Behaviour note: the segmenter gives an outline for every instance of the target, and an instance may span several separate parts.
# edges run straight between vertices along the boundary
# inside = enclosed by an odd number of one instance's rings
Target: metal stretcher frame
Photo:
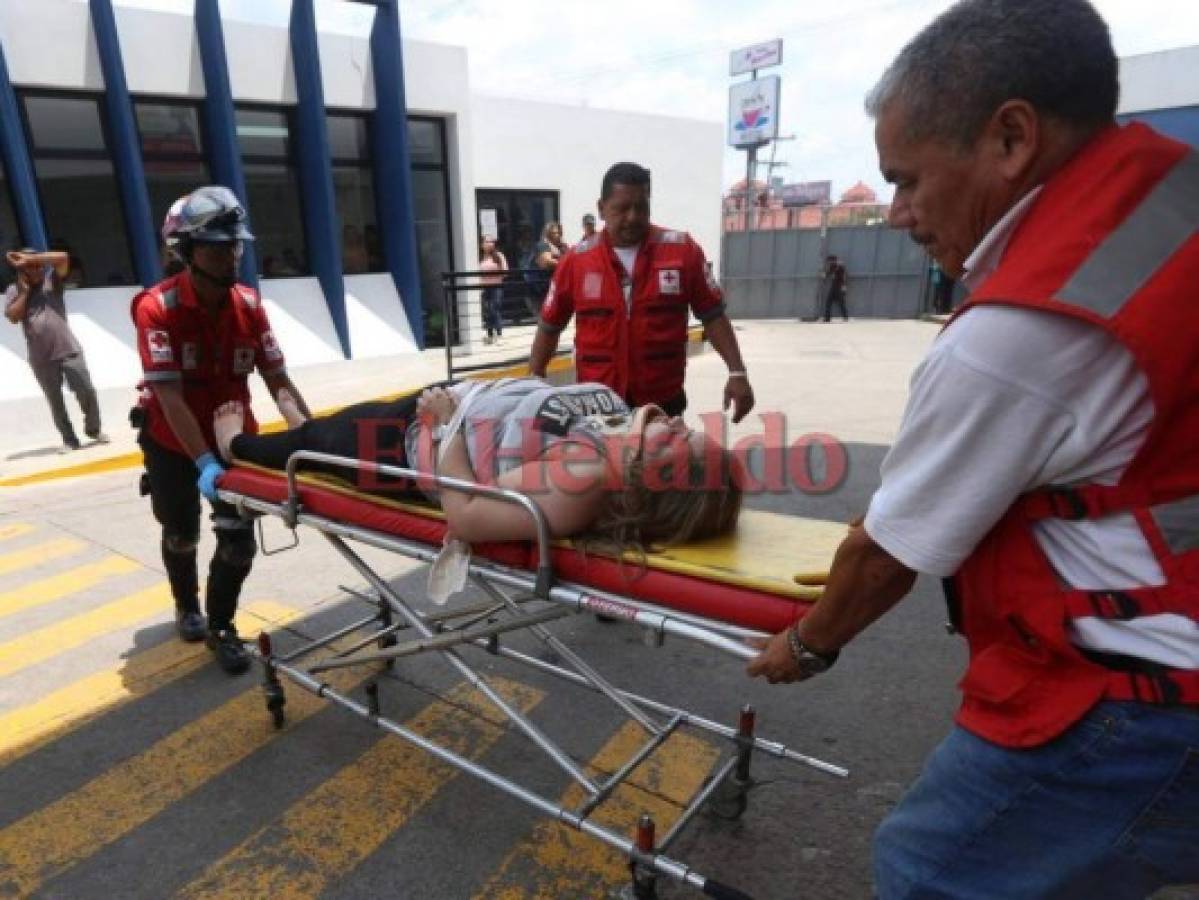
[[[848,770],[754,735],[755,713],[751,706],[741,707],[736,727],[726,726],[677,707],[615,686],[544,626],[551,621],[583,610],[615,617],[645,629],[651,644],[660,645],[667,635],[681,637],[745,660],[756,655],[744,639],[762,633],[554,578],[548,525],[535,503],[522,493],[387,465],[301,450],[289,458],[285,474],[288,493],[281,502],[220,486],[219,495],[247,517],[275,516],[294,531],[301,523],[319,531],[370,586],[371,592],[347,591],[377,608],[373,614],[280,654],[266,632],[250,648],[261,665],[266,705],[277,728],[285,725],[285,697],[280,675],[302,688],[323,697],[560,822],[615,848],[629,859],[632,897],[654,898],[658,876],[665,876],[714,897],[743,898],[749,895],[702,874],[665,853],[684,828],[709,802],[735,817],[745,809],[753,782],[749,767],[754,750],[835,776],[847,777]],[[298,472],[305,462],[433,483],[439,487],[502,500],[522,507],[536,523],[537,570],[531,572],[475,556],[469,566],[469,579],[490,598],[486,602],[429,613],[417,612],[347,543],[351,540],[430,564],[441,549],[428,543],[315,514],[305,509]],[[438,654],[588,794],[582,804],[572,810],[383,716],[377,684],[399,658]],[[647,741],[605,781],[594,780],[529,717],[509,703],[461,656],[462,649],[479,649],[605,696],[647,733]],[[674,733],[685,726],[713,735],[731,744],[729,755],[689,800],[672,828],[659,841],[653,820],[643,813],[631,838],[591,821],[590,816]],[[343,694],[321,679],[322,673],[336,668],[382,664],[365,688],[365,704]],[[500,644],[500,637],[518,630],[530,632],[567,664],[557,665]],[[348,647],[331,647],[358,634]],[[405,631],[417,636],[401,643]]]

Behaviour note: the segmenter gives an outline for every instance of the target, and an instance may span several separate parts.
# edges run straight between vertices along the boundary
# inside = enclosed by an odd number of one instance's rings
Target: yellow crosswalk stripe
[[[0,678],[80,646],[94,638],[123,628],[174,608],[169,586],[164,582],[70,618],[24,634],[0,645]]]
[[[127,759],[85,785],[0,831],[0,891],[26,897],[44,883],[135,829],[282,734],[273,728],[257,684],[223,705],[185,725],[140,754]],[[325,706],[326,701],[295,687],[288,694],[288,721],[297,725]],[[371,674],[357,668],[335,671],[327,682],[339,691],[348,691]]]
[[[475,895],[476,900],[517,900],[521,898],[597,897],[606,895],[628,881],[627,860],[612,849],[568,827],[545,820],[537,825],[530,836],[513,850],[482,890]],[[719,755],[718,749],[689,733],[675,732],[593,816],[595,821],[631,837],[640,813],[647,812],[654,818],[660,838],[677,819],[686,803],[714,765]],[[609,773],[618,768],[645,741],[645,733],[631,721],[617,731],[591,762],[591,769]],[[586,795],[575,785],[565,791],[561,803],[569,808],[580,804]]]
[[[44,542],[21,550],[0,555],[0,575],[4,575],[50,561],[79,551],[85,546],[82,541],[64,538]]]
[[[45,578],[6,592],[0,592],[0,617],[52,602],[66,596],[92,588],[107,578],[135,571],[141,567],[135,562],[122,556],[109,556],[100,560],[77,567],[67,572]]]
[[[288,809],[278,820],[251,837],[175,896],[189,900],[226,897],[234,884],[238,898],[316,898],[352,870],[437,794],[459,771],[398,738],[390,736],[377,742],[356,760]],[[473,759],[481,757],[505,733],[502,728],[479,717],[496,710],[468,685],[460,685],[447,697],[449,703],[434,703],[405,723],[409,728]],[[544,693],[518,683],[495,679],[492,686],[526,713],[542,699]]]
[[[0,540],[5,540],[25,534],[35,530],[32,524],[21,522],[8,522],[10,523],[0,524]]]
[[[0,768],[79,727],[96,717],[158,689],[206,664],[212,657],[203,643],[183,643],[171,637],[164,642],[124,658],[117,668],[97,672],[70,684],[30,704],[0,715]],[[237,612],[237,625],[241,634],[253,638],[260,630],[280,627],[300,617],[302,611],[267,600],[252,603]]]

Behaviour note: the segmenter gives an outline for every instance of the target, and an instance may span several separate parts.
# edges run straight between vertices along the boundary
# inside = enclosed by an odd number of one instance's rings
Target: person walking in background
[[[561,260],[570,249],[562,240],[562,228],[558,222],[549,222],[543,228],[541,238],[528,252],[522,260],[525,280],[529,288],[531,305],[532,309],[539,309],[547,294],[555,272]]]
[[[833,305],[839,307],[841,315],[844,321],[848,321],[846,298],[847,290],[847,271],[845,266],[836,255],[829,255],[826,260],[824,274],[823,321],[830,322]]]
[[[594,237],[597,231],[596,226],[596,216],[590,213],[586,213],[582,218],[582,225],[583,233],[578,244],[584,244]]]
[[[479,269],[486,273],[480,277],[480,282],[483,286],[481,296],[483,323],[486,330],[485,343],[490,345],[502,336],[502,307],[504,274],[509,269],[505,255],[497,248],[494,236],[484,235],[481,241]]]
[[[4,312],[9,321],[23,327],[29,364],[48,402],[53,420],[62,440],[60,452],[64,453],[79,449],[81,445],[64,402],[62,387],[64,379],[83,410],[85,435],[97,443],[108,443],[109,439],[102,431],[98,401],[82,349],[69,327],[65,306],[65,280],[70,267],[69,254],[60,251],[42,252],[25,248],[7,254],[7,261],[16,274],[16,280],[6,291]]]
[[[686,232],[658,227],[650,222],[650,171],[636,163],[624,162],[612,165],[603,177],[597,209],[606,226],[567,255],[557,270],[550,293],[544,301],[530,355],[530,372],[543,377],[563,329],[578,311],[575,339],[577,379],[607,384],[632,406],[655,404],[671,416],[681,415],[688,404],[685,389],[689,311],[702,322],[708,339],[729,370],[723,396],[723,408],[733,407],[733,422],[739,422],[754,406],[754,396],[733,328],[725,312],[723,294],[707,266],[703,250]]]

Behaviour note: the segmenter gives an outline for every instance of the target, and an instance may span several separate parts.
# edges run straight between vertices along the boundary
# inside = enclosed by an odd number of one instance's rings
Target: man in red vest
[[[963,0],[941,15],[903,50],[868,98],[883,175],[896,186],[891,225],[907,229],[952,277],[962,277],[971,295],[913,376],[908,407],[865,520],[855,525],[837,553],[824,596],[796,626],[764,642],[748,673],[776,682],[800,681],[830,667],[842,647],[907,594],[918,571],[946,578],[951,620],[968,641],[970,657],[957,724],[875,836],[875,884],[880,897],[1143,897],[1168,884],[1199,882],[1199,252],[1199,154],[1140,125],[1116,126],[1117,64],[1106,25],[1087,0]]]
[[[604,383],[634,407],[654,403],[671,416],[680,415],[688,405],[684,387],[689,310],[705,327],[706,335],[729,369],[723,400],[725,409],[733,406],[733,422],[739,421],[754,407],[753,393],[732,326],[725,314],[722,292],[709,272],[701,247],[684,232],[661,228],[650,223],[650,172],[638,164],[626,162],[613,165],[604,176],[597,208],[606,228],[581,241],[559,264],[542,307],[530,359],[531,373],[543,377],[560,335],[573,315],[576,319],[575,352],[577,380]]]

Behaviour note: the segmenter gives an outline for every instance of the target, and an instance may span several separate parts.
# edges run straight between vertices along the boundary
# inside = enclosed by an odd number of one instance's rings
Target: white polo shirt
[[[910,396],[896,440],[882,463],[882,484],[872,499],[864,526],[874,541],[911,569],[943,577],[952,575],[1019,496],[1044,485],[1115,484],[1145,439],[1154,412],[1146,379],[1128,351],[1099,327],[1060,314],[986,304],[966,312],[941,334],[911,379]],[[1034,525],[1038,542],[1063,582],[1078,589],[1117,590],[1162,584],[1165,578],[1131,513],[1120,513],[1093,521],[1045,520]],[[1177,668],[1199,668],[1199,625],[1183,615],[1161,614],[1124,622],[1081,617],[1071,626],[1074,643],[1090,649],[1145,658]],[[995,270],[1014,231],[1040,188],[1023,197],[991,230],[966,262],[965,285],[973,290]]]

